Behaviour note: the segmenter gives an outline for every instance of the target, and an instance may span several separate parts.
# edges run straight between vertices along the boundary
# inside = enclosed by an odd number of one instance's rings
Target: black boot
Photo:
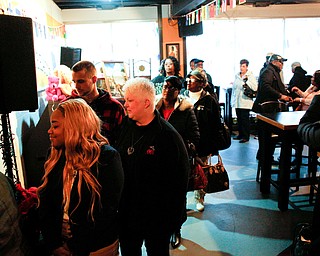
[[[175,232],[171,235],[170,242],[170,243],[173,249],[175,249],[179,247],[181,243],[181,234],[180,230]]]

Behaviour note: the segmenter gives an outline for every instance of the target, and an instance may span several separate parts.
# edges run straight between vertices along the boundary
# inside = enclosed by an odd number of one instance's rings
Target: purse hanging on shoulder
[[[218,150],[224,150],[230,147],[231,145],[231,135],[230,131],[228,127],[223,120],[222,116],[221,119],[221,123],[219,124],[220,126],[218,130],[218,133],[216,138],[216,142]]]
[[[209,157],[207,165],[203,167],[203,169],[208,181],[208,183],[205,189],[203,190],[207,193],[213,193],[222,191],[230,189],[229,188],[229,179],[228,174],[224,166],[222,161],[222,157],[218,153],[218,161],[216,164],[212,164],[211,161],[211,156]]]
[[[246,96],[252,99],[256,97],[257,95],[257,91],[255,91],[252,89],[245,83],[244,85],[243,83],[244,92],[243,92],[245,96]]]

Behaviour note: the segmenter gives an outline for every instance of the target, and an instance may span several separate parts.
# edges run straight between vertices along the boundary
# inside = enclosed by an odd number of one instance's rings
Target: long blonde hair
[[[68,178],[76,173],[78,177],[78,181],[77,188],[79,199],[77,206],[73,210],[70,215],[74,212],[81,202],[81,186],[84,181],[91,194],[91,207],[88,212],[93,220],[93,209],[97,198],[100,202],[100,194],[101,186],[98,181],[91,172],[91,168],[97,163],[101,151],[100,147],[105,144],[109,144],[108,140],[100,134],[101,121],[99,118],[87,103],[81,99],[71,99],[64,102],[60,103],[55,111],[60,111],[64,117],[64,129],[65,147],[56,149],[52,146],[50,155],[44,166],[45,170],[45,173],[43,177],[43,184],[38,188],[38,193],[46,188],[48,181],[48,176],[57,163],[63,152],[65,152],[66,160],[63,172],[63,206],[67,200],[67,195],[70,195],[71,188],[65,185],[68,180]]]

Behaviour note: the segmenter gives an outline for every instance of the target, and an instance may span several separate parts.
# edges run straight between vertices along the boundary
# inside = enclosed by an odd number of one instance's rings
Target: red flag
[[[230,8],[235,8],[236,6],[236,0],[230,0]]]
[[[214,4],[211,4],[209,8],[209,16],[210,18],[214,18],[215,14]]]

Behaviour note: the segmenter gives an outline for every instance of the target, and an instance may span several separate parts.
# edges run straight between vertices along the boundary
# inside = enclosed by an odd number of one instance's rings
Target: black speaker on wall
[[[36,78],[35,60],[33,36],[33,24],[31,18],[4,15],[0,15],[0,113],[9,113],[12,111],[20,111],[24,110],[35,111],[38,107],[38,102]]]
[[[63,47],[61,47],[60,62],[61,65],[65,65],[69,67],[70,68],[77,62],[81,60],[81,48]]]

